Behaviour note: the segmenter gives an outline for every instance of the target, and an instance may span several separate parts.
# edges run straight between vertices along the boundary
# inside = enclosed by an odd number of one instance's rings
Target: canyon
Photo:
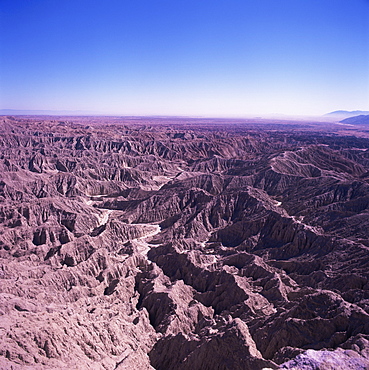
[[[369,369],[369,131],[363,126],[316,122],[168,118],[164,117],[73,117],[2,116],[0,130],[0,369],[193,369]]]

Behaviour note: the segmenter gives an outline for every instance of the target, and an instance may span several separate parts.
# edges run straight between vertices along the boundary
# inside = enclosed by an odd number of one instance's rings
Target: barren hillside
[[[318,129],[301,130],[292,125],[278,126],[195,122],[188,123],[126,122],[87,118],[79,121],[2,117],[0,131],[0,369],[248,369],[279,368],[312,369],[367,369],[369,365],[369,140]]]

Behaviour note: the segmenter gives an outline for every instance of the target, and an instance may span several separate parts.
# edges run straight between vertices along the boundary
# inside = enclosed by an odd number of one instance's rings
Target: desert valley
[[[24,369],[202,369],[369,369],[369,129],[364,121],[335,122],[199,119],[147,117],[64,117],[2,116],[0,128],[0,369]]]

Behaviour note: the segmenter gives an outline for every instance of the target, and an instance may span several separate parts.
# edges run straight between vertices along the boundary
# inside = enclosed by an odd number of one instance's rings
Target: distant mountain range
[[[337,110],[324,115],[325,117],[338,118],[343,119],[360,115],[369,115],[369,111],[364,111],[358,110],[354,111],[338,110]]]
[[[368,124],[369,124],[369,115],[358,115],[356,116],[347,118],[340,121],[342,123],[355,125]]]

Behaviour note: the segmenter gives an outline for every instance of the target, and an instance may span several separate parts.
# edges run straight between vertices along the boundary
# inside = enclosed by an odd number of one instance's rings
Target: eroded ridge
[[[146,122],[136,123],[105,119],[41,120],[34,118],[1,117],[0,140],[0,367],[6,369],[208,369],[318,368],[338,364],[344,369],[369,367],[369,234],[369,140],[330,132],[292,129],[246,124],[210,122]]]

